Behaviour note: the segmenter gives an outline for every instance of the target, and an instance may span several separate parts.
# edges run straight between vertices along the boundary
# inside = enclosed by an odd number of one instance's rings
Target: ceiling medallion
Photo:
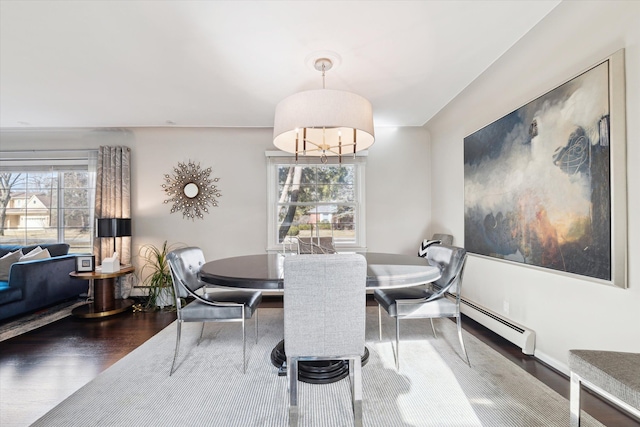
[[[173,176],[169,174],[164,175],[165,182],[162,186],[168,199],[164,200],[164,204],[173,203],[171,213],[182,211],[183,218],[194,220],[196,218],[203,219],[203,213],[209,213],[208,206],[217,207],[218,203],[217,197],[222,197],[215,183],[219,181],[219,178],[210,178],[212,168],[203,169],[197,164],[189,160],[188,163],[178,163],[178,166],[173,168]]]

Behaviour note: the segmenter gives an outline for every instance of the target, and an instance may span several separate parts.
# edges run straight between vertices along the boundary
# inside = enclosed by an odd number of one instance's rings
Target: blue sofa
[[[37,310],[78,296],[88,291],[88,281],[71,278],[68,274],[75,270],[75,262],[76,254],[68,254],[69,245],[61,243],[27,246],[16,246],[0,245],[0,257],[19,249],[27,253],[37,246],[49,251],[51,258],[12,263],[9,273],[8,282],[0,281],[0,321]]]

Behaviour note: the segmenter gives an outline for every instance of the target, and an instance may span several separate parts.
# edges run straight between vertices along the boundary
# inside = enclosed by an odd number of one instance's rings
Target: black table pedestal
[[[303,382],[315,384],[323,384],[332,383],[341,380],[349,375],[349,365],[347,360],[329,360],[327,361],[300,361],[298,364],[298,379]],[[279,369],[278,375],[286,375],[286,356],[284,348],[284,339],[273,348],[271,355],[271,363]],[[365,346],[365,350],[361,360],[361,365],[364,366],[368,362],[369,352]]]

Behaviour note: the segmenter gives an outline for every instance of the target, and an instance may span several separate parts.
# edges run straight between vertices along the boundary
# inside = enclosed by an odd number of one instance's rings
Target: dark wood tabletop
[[[200,276],[204,282],[215,285],[256,290],[283,290],[282,269],[283,261],[285,256],[279,253],[231,257],[208,262],[201,267]],[[431,282],[440,278],[440,271],[438,267],[429,265],[426,259],[413,255],[409,255],[367,252],[362,254],[367,260],[367,288],[384,288],[412,286]],[[305,256],[303,255],[286,255],[287,256]]]
[[[122,265],[120,269],[115,272],[103,273],[99,267],[95,271],[89,272],[76,272],[74,271],[69,273],[70,276],[75,278],[82,279],[103,279],[114,278],[122,276],[131,273],[135,271],[135,267],[131,265]]]

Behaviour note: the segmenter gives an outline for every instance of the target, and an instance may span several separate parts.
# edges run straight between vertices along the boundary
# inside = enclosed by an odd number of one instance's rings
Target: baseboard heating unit
[[[535,348],[535,331],[513,322],[471,301],[461,298],[461,312],[467,316],[491,330],[521,348],[523,353],[529,355],[533,355]]]

